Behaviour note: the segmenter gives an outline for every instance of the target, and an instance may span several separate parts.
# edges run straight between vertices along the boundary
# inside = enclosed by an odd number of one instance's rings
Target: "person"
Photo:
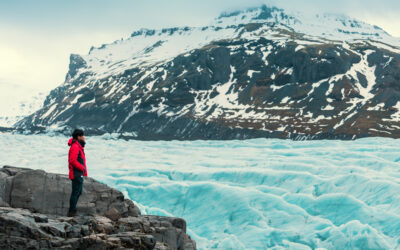
[[[72,134],[72,138],[69,139],[68,144],[70,147],[68,157],[69,174],[69,178],[72,182],[72,189],[70,199],[70,204],[68,214],[69,218],[70,217],[76,216],[77,212],[76,206],[79,198],[82,193],[83,187],[83,176],[87,177],[87,172],[85,155],[84,148],[86,143],[85,138],[84,131],[79,129],[75,129]]]

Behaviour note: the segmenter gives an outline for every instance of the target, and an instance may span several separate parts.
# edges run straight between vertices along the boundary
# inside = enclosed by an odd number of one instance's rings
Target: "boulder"
[[[180,228],[174,227],[169,220],[161,216],[154,217],[150,216],[124,217],[116,221],[99,215],[83,215],[73,218],[69,218],[58,216],[49,216],[46,221],[44,216],[40,216],[25,209],[5,207],[0,207],[0,246],[9,249],[47,249],[51,248],[64,249],[120,249],[124,248],[143,249],[196,249],[196,243]]]
[[[116,208],[111,208],[111,209],[106,212],[105,212],[104,216],[114,221],[118,221],[118,220],[121,216],[119,212]]]
[[[66,175],[47,173],[42,170],[36,170],[4,166],[0,174],[0,200],[0,204],[6,203],[13,207],[27,208],[32,211],[45,214],[66,215],[69,207],[69,199],[71,191],[71,182]],[[130,216],[136,216],[140,215],[140,210],[136,207],[132,201],[125,199],[121,192],[110,187],[91,178],[85,178],[83,192],[77,204],[77,208],[80,213],[87,214],[103,214],[114,207],[121,215]]]
[[[43,171],[5,166],[0,171],[0,247],[7,249],[120,249],[128,248],[135,249],[196,249],[196,243],[186,232],[186,221],[180,218],[150,215],[141,215],[139,208],[130,200],[124,198],[122,193],[90,178],[85,178],[84,191],[78,203],[78,216],[72,217],[65,217],[69,204],[69,197],[71,190],[71,183],[66,175],[53,174]]]

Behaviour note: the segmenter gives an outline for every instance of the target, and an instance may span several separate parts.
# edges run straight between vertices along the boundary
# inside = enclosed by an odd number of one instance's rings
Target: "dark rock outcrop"
[[[47,173],[45,171],[5,166],[0,171],[0,247],[15,249],[117,249],[125,248],[138,249],[196,249],[196,243],[186,233],[186,222],[180,218],[149,215],[141,215],[140,211],[131,200],[125,199],[122,193],[90,178],[85,178],[84,191],[78,203],[79,215],[74,217],[65,217],[69,204],[69,195],[71,191],[71,184],[66,175]]]

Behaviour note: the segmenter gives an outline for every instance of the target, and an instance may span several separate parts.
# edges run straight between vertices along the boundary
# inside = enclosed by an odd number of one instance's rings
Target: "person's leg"
[[[83,189],[83,177],[81,181],[79,181],[78,186],[78,190],[79,190],[77,198],[77,202],[79,198],[82,193]]]
[[[76,212],[76,206],[78,199],[80,190],[79,183],[76,179],[73,179],[72,182],[72,189],[70,199],[70,203],[69,212]]]

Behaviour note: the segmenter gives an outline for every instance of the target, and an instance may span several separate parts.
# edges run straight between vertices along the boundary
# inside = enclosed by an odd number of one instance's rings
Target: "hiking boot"
[[[75,211],[69,211],[67,216],[69,217],[73,217],[77,215],[77,212]]]

